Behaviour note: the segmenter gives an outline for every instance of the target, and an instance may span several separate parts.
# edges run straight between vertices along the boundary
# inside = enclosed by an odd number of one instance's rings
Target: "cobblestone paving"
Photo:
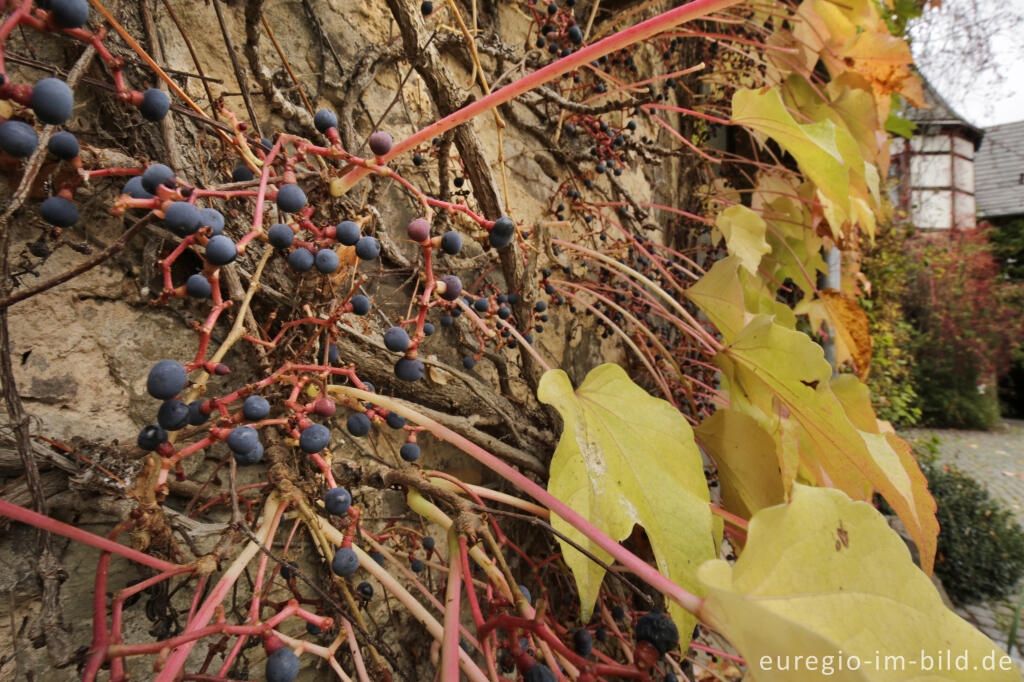
[[[937,436],[941,441],[938,445],[938,458],[941,463],[954,465],[987,487],[992,496],[1004,502],[1015,515],[1019,524],[1024,525],[1024,420],[1004,420],[999,428],[988,432],[941,429],[905,429],[900,434],[909,441]],[[1014,605],[1010,599],[1002,601],[956,608],[958,613],[981,630],[1002,648],[1005,648]],[[1024,627],[1018,630],[1017,644],[1012,654],[1019,668],[1024,669]]]

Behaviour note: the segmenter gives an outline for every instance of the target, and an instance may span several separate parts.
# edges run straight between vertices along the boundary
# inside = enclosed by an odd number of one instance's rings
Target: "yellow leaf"
[[[807,124],[798,124],[786,109],[778,89],[770,88],[759,90],[738,90],[733,97],[732,109],[734,122],[773,139],[795,158],[805,176],[813,182],[825,200],[825,210],[834,231],[838,231],[850,216],[850,167],[845,163],[837,143],[835,123],[828,120]]]
[[[756,274],[762,256],[771,250],[765,239],[767,224],[757,213],[742,205],[728,207],[718,215],[715,225],[722,233],[725,238],[729,253],[738,257],[742,265],[752,274]]]
[[[609,536],[619,541],[629,536],[635,524],[643,527],[650,540],[659,572],[690,591],[700,590],[695,571],[704,560],[715,556],[709,497],[700,454],[686,419],[666,401],[654,398],[632,382],[621,367],[606,363],[591,371],[576,391],[563,370],[551,370],[542,375],[537,398],[559,410],[565,424],[551,464],[548,490]],[[580,595],[584,623],[590,616],[605,570],[560,539],[563,554],[574,575]],[[611,557],[569,524],[554,516],[551,522],[556,529],[606,562]],[[676,605],[669,610],[681,632],[691,632],[696,619]]]
[[[714,360],[729,380],[730,395],[739,386],[746,395],[761,396],[765,385],[785,407],[799,426],[801,464],[813,473],[816,483],[837,488],[856,499],[869,499],[872,488],[883,495],[904,522],[909,532],[921,550],[922,566],[930,572],[938,526],[934,516],[934,502],[927,491],[923,476],[912,458],[891,445],[886,437],[858,430],[830,385],[831,367],[825,362],[822,349],[804,334],[782,328],[765,315],[754,318]],[[861,414],[857,411],[858,422],[864,423]]]
[[[699,616],[727,638],[748,662],[750,677],[762,682],[819,682],[823,679],[864,682],[896,680],[986,682],[1019,681],[1020,672],[996,645],[945,606],[929,578],[912,563],[907,546],[870,504],[851,501],[840,491],[796,485],[791,503],[763,510],[751,520],[745,550],[733,567],[721,560],[708,561],[698,572],[708,591]],[[939,654],[945,666],[946,654],[966,658],[967,670],[936,669]],[[777,669],[788,661],[787,671]],[[831,672],[822,670],[827,660]],[[858,671],[849,663],[860,663]]]
[[[834,289],[821,289],[819,293],[832,326],[837,336],[837,342],[841,341],[852,359],[859,379],[866,380],[870,372],[870,362],[872,351],[872,343],[867,315],[858,303],[850,297]]]
[[[696,429],[697,436],[702,446],[712,458],[717,467],[724,506],[728,510],[748,520],[757,510],[784,502],[780,467],[775,444],[769,434],[750,416],[728,408],[720,408]]]

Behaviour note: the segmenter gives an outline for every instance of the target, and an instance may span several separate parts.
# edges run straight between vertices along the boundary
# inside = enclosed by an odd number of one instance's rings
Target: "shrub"
[[[969,476],[955,468],[923,462],[922,467],[937,505],[937,516],[940,526],[935,571],[952,600],[961,603],[971,603],[986,599],[999,599],[1009,594],[1024,573],[1024,532],[1001,502],[991,498],[987,490]]]

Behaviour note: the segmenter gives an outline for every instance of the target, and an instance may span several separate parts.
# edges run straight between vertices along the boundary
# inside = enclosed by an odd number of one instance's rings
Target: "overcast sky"
[[[1024,120],[1024,41],[1021,34],[1024,29],[1024,0],[945,0],[940,11],[934,10],[912,30],[914,53],[920,69],[942,96],[968,121],[980,127]],[[976,47],[981,40],[991,47],[992,63],[986,68],[975,68],[970,57],[981,52]],[[925,51],[929,40],[931,46],[944,45],[944,50]]]

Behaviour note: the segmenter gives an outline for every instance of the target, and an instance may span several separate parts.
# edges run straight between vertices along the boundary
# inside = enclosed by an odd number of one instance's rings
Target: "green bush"
[[[1024,573],[1024,532],[1003,504],[991,498],[987,490],[972,478],[957,469],[923,461],[922,467],[937,505],[937,517],[940,525],[935,570],[951,599],[961,604],[1005,597],[1012,591]]]

